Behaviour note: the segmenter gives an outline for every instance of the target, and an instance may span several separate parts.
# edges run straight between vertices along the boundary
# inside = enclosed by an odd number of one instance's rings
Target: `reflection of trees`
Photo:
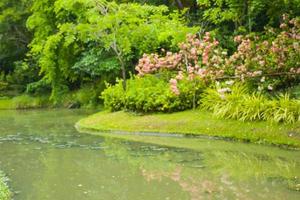
[[[24,110],[12,111],[8,110],[2,111],[0,109],[0,135],[6,135],[19,133],[24,134],[33,134],[41,136],[43,135],[48,136],[51,134],[62,134],[62,130],[69,130],[69,132],[75,132],[74,123],[82,117],[87,115],[83,110],[61,110],[41,111],[37,110],[23,111]]]
[[[157,180],[161,181],[163,177],[166,177],[179,184],[182,190],[187,192],[189,193],[192,200],[196,200],[205,199],[209,196],[212,197],[214,193],[218,191],[214,182],[210,180],[197,180],[197,178],[190,177],[187,181],[182,176],[182,172],[183,168],[179,166],[172,171],[167,172],[161,171],[152,171],[144,169],[141,169],[142,173],[142,174],[148,182],[155,180]]]
[[[196,151],[176,148],[167,148],[163,146],[129,142],[106,138],[103,144],[105,156],[98,152],[93,153],[75,148],[58,150],[53,145],[50,149],[24,151],[24,145],[16,145],[11,149],[12,143],[6,143],[0,144],[1,154],[7,154],[0,158],[1,163],[12,163],[21,162],[19,167],[14,173],[14,177],[20,177],[21,185],[25,187],[26,194],[22,194],[23,199],[41,199],[49,192],[56,192],[55,197],[69,199],[72,194],[85,196],[83,189],[89,185],[89,189],[93,188],[93,197],[98,200],[98,194],[103,196],[103,199],[110,199],[119,195],[125,198],[133,192],[132,197],[142,191],[157,193],[160,198],[164,192],[163,185],[169,182],[175,197],[179,193],[176,189],[181,190],[179,194],[189,194],[189,199],[293,199],[294,196],[299,197],[300,193],[294,193],[288,190],[288,186],[296,191],[300,175],[300,159],[299,152],[288,151],[267,147],[249,148],[249,145],[237,143],[233,144],[219,141],[202,142],[184,138],[162,138],[156,137],[152,141],[159,140],[168,146],[186,143],[184,146],[200,144]],[[80,115],[72,116],[69,112],[52,111],[48,113],[32,111],[18,113],[10,112],[0,115],[0,134],[6,135],[18,132],[22,133],[21,137],[27,138],[32,136],[38,139],[49,138],[49,142],[68,142],[68,135],[73,135],[73,124]],[[25,148],[33,148],[42,146],[40,140],[33,144],[31,139]],[[88,145],[96,140],[92,136],[80,141]],[[71,177],[81,181],[66,189],[67,185],[73,181],[66,179]],[[102,193],[100,185],[105,185],[105,197]],[[126,177],[123,179],[113,178],[112,175],[122,177]],[[78,184],[82,183],[83,187],[78,188]],[[24,171],[31,172],[24,175]],[[6,165],[7,171],[11,168]],[[51,184],[58,183],[56,187]]]
[[[269,155],[262,153],[252,153],[252,154],[240,152],[232,151],[218,151],[214,152],[207,152],[206,157],[211,159],[205,159],[205,164],[217,169],[213,171],[217,174],[221,174],[225,171],[229,173],[233,178],[238,179],[249,179],[254,178],[257,180],[267,179],[269,177],[278,177],[286,179],[291,179],[295,177],[299,177],[300,173],[299,167],[300,163],[298,158],[292,159],[282,157],[273,155]]]
[[[176,152],[176,149],[159,150],[159,146],[143,144],[131,143],[114,139],[105,138],[105,144],[110,147],[105,150],[106,154],[115,159],[125,160],[135,169],[139,169],[141,174],[147,182],[156,181],[162,181],[166,179],[178,184],[184,192],[189,193],[191,199],[195,200],[202,199],[228,198],[239,199],[278,199],[287,198],[290,194],[293,198],[293,194],[288,189],[289,180],[292,180],[295,176],[299,178],[300,172],[297,168],[299,168],[300,164],[297,160],[274,155],[272,152],[269,156],[266,152],[252,152],[244,153],[241,151],[227,151],[222,149],[211,151],[205,147],[208,151],[197,153],[190,151]],[[266,191],[272,191],[272,193],[266,193]]]

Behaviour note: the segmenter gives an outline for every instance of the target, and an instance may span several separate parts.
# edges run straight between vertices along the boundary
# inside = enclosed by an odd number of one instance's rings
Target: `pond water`
[[[193,141],[200,145],[196,148],[182,148],[170,147],[173,141],[179,138],[167,138],[170,145],[159,145],[133,142],[129,141],[78,133],[74,127],[75,122],[90,113],[79,110],[41,110],[39,111],[0,111],[0,169],[10,178],[9,185],[14,193],[14,200],[139,200],[180,200],[191,199],[195,200],[210,199],[300,199],[300,152],[258,145],[237,143],[207,139],[186,139],[180,141],[185,142]]]

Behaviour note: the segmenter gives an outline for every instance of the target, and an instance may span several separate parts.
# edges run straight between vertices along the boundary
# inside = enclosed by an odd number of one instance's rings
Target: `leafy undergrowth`
[[[191,110],[187,111],[179,112],[168,114],[160,114],[138,115],[134,113],[127,113],[122,111],[118,112],[110,112],[106,111],[98,113],[81,120],[77,123],[77,127],[84,130],[109,131],[142,132],[172,133],[200,135],[215,136],[215,137],[228,138],[247,142],[280,145],[278,146],[300,147],[300,123],[290,124],[278,124],[270,122],[243,122],[235,120],[225,119],[219,119],[215,117],[210,113],[198,110]]]
[[[10,192],[8,187],[6,183],[6,179],[1,171],[0,172],[0,200],[10,200],[11,198],[11,192]]]

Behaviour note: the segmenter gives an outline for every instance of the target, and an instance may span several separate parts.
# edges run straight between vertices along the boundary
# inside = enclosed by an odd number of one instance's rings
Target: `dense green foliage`
[[[52,93],[51,98],[56,102],[62,94],[79,84],[93,81],[100,78],[115,77],[122,71],[122,75],[124,82],[132,65],[143,52],[150,52],[163,47],[168,48],[174,47],[177,43],[183,39],[188,32],[194,32],[195,29],[186,27],[180,13],[169,11],[167,7],[157,7],[145,5],[133,4],[118,4],[101,0],[71,1],[59,0],[53,1],[46,0],[33,2],[33,14],[28,18],[27,25],[34,33],[34,37],[30,45],[32,55],[38,58],[38,62],[41,68],[41,72],[49,82],[52,88]],[[47,10],[42,9],[45,5],[49,6]]]
[[[18,61],[23,59],[27,50],[27,46],[31,39],[31,35],[28,31],[25,26],[26,21],[30,13],[30,8],[31,0],[1,0],[0,5],[0,73],[8,73],[14,70],[14,62]]]
[[[187,33],[195,32],[198,28],[187,27],[183,15],[174,10],[170,10],[165,6],[154,6],[131,3],[118,4],[114,2],[107,2],[103,0],[78,0],[74,1],[50,0],[22,0],[21,3],[7,1],[1,2],[0,31],[1,36],[0,61],[0,74],[2,73],[0,81],[0,92],[8,97],[24,91],[33,94],[43,94],[51,92],[51,98],[54,103],[59,103],[67,92],[76,90],[91,84],[103,84],[104,81],[113,82],[116,77],[123,77],[124,85],[129,72],[134,72],[134,64],[144,52],[154,52],[161,48],[173,49],[178,42],[182,41]],[[11,35],[12,30],[16,35]],[[26,48],[29,43],[29,50]]]
[[[281,22],[281,16],[286,13],[290,14],[293,18],[300,15],[300,0],[197,0],[198,6],[194,11],[200,21],[206,28],[206,29],[214,32],[220,40],[220,43],[231,51],[235,50],[235,46],[232,38],[237,35],[255,32],[260,32],[264,30],[265,26],[277,27]]]
[[[267,25],[276,25],[280,21],[280,17],[285,13],[291,14],[295,16],[299,15],[300,4],[300,0],[288,0],[290,1],[282,0],[220,0],[216,1],[210,0],[197,0],[199,7],[204,9],[203,14],[204,19],[208,20],[212,23],[218,25],[226,24],[229,27],[230,22],[234,26],[234,30],[239,31],[244,31],[251,32],[254,30],[261,30]]]
[[[268,29],[263,38],[256,35],[237,36],[235,40],[239,45],[236,51],[231,55],[227,55],[227,50],[219,46],[219,42],[208,33],[203,36],[188,35],[186,41],[179,44],[179,51],[175,53],[168,52],[163,55],[153,54],[144,54],[136,67],[139,74],[131,81],[132,86],[123,91],[119,85],[111,87],[103,92],[105,105],[112,110],[126,109],[141,112],[158,111],[167,112],[195,108],[199,103],[204,108],[211,111],[219,117],[243,120],[269,120],[277,122],[293,123],[299,120],[300,100],[292,98],[297,98],[297,90],[300,79],[300,51],[299,47],[300,29],[300,23],[299,18],[290,19],[285,15],[279,30]],[[160,101],[162,95],[156,95],[160,92],[166,96],[172,95],[172,104],[154,104]],[[204,94],[200,94],[204,87],[209,87],[217,85],[217,89],[208,89]],[[290,87],[289,94],[279,94],[284,90]],[[150,109],[148,101],[155,107]],[[162,74],[168,74],[168,76],[159,76]],[[148,82],[152,79],[157,79],[156,81]],[[170,85],[166,85],[169,79]],[[177,100],[182,104],[176,104]],[[186,85],[184,90],[181,86]],[[164,85],[158,83],[163,81]],[[244,84],[237,84],[239,82]]]
[[[51,106],[62,106],[73,108],[82,106],[93,107],[104,102],[105,106],[113,111],[125,109],[130,111],[145,112],[172,112],[199,107],[200,104],[210,110],[225,111],[218,116],[247,120],[267,120],[293,122],[298,121],[298,108],[300,73],[300,35],[300,0],[244,0],[150,1],[146,2],[138,1],[75,0],[28,0],[14,1],[2,0],[0,6],[0,98],[12,98],[11,108],[27,108]],[[207,99],[211,98],[213,92],[202,93],[205,88],[215,88],[216,84],[218,89],[207,89],[206,91],[217,91],[220,104],[209,105]],[[230,98],[237,95],[231,89],[232,85],[240,85],[247,87],[247,93],[241,87],[237,98]],[[244,112],[231,112],[230,103],[239,102],[240,107]],[[250,102],[256,102],[257,106],[246,107]],[[5,105],[11,100],[3,100]]]
[[[199,93],[201,92],[202,86],[200,83],[196,85],[188,81],[182,82],[180,83],[179,87],[181,91],[180,95],[175,95],[169,88],[169,84],[167,80],[163,80],[166,78],[155,76],[149,75],[142,78],[131,78],[128,82],[127,86],[126,91],[123,90],[121,82],[119,82],[113,86],[109,86],[102,94],[106,108],[107,108],[113,111],[116,111],[124,109],[131,111],[146,112],[152,112],[156,111],[161,112],[171,112],[189,109],[193,108],[193,101],[197,103],[198,102]]]

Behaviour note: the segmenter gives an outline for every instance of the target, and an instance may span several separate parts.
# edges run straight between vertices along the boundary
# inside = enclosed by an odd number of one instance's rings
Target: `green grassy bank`
[[[23,95],[12,98],[4,98],[0,99],[0,110],[15,109],[25,109],[38,108],[49,107],[50,105],[49,100],[48,102],[48,97],[44,96],[45,97],[33,97],[26,95]]]
[[[10,99],[0,99],[0,110],[7,109],[11,109],[13,107],[12,102],[12,100]]]
[[[0,200],[10,200],[11,198],[11,192],[10,192],[8,187],[6,183],[6,179],[1,171],[0,172]]]
[[[87,96],[82,95],[80,94],[82,93],[79,92],[75,93],[70,93],[66,95],[66,96],[62,98],[61,102],[55,104],[49,100],[49,96],[32,96],[24,94],[22,95],[10,98],[6,97],[0,97],[0,110],[17,109],[29,109],[50,108],[78,108],[93,109],[97,109],[102,107],[102,105],[97,104]]]
[[[112,113],[105,111],[92,115],[79,121],[75,126],[82,131],[99,131],[99,135],[106,131],[115,132],[120,132],[118,131],[133,133],[140,132],[181,134],[188,135],[204,135],[255,143],[271,144],[276,145],[300,148],[300,123],[290,124],[277,124],[269,122],[244,122],[233,120],[218,119],[206,112],[198,110],[190,110],[188,111],[166,114],[160,114],[138,115],[121,111]],[[121,135],[117,137],[125,137]]]

